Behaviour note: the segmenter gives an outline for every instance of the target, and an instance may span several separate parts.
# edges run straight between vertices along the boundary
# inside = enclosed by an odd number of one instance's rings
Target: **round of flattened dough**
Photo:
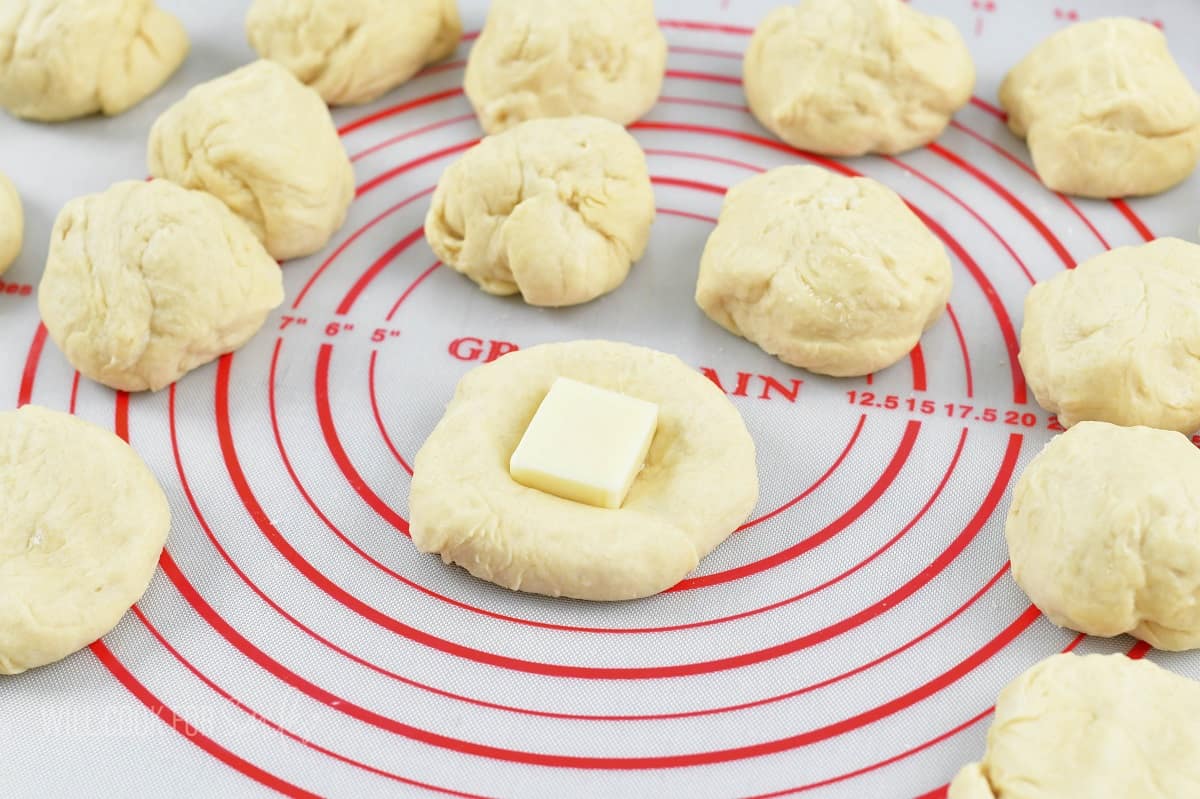
[[[493,0],[483,29],[469,56],[464,87],[484,129],[493,134],[527,119],[587,114],[629,124],[644,115],[657,100],[665,74],[667,43],[657,24],[651,0]]]
[[[745,519],[757,502],[758,486],[754,444],[737,410],[709,380],[671,355],[631,345],[604,341],[582,341],[539,346],[506,355],[465,375],[443,417],[416,457],[410,500],[412,540],[421,551],[439,553],[445,562],[459,564],[478,577],[514,590],[592,600],[623,600],[657,594],[678,582]],[[550,386],[560,375],[658,404],[658,429],[644,466],[621,509],[609,510],[566,500],[516,483],[509,475],[509,460]]]
[[[0,3],[0,105],[19,117],[42,121],[62,121],[100,112],[109,116],[122,113],[158,89],[177,70],[189,50],[188,38],[180,22],[148,0],[5,0]]]
[[[150,174],[216,195],[248,224],[274,258],[282,260],[304,256],[320,250],[343,222],[355,191],[354,173],[326,105],[314,90],[302,84],[285,68],[271,61],[261,60],[197,86],[158,119],[150,132],[148,160]]]
[[[4,174],[0,173],[0,274],[3,274],[19,255],[23,241],[24,216],[20,198],[14,186]]]
[[[892,190],[868,178],[848,178],[814,166],[786,166],[755,176],[728,191],[719,219],[702,256],[695,301],[716,322],[790,364],[815,372],[836,376],[866,375],[899,361],[915,347],[922,333],[941,316],[951,289],[951,264],[941,243]]]
[[[896,0],[803,0],[797,6],[776,8],[758,25],[744,58],[744,85],[750,109],[763,125],[794,147],[832,155],[853,156],[871,152],[896,153],[922,146],[939,137],[953,114],[970,100],[976,76],[970,54],[959,32],[948,20],[923,14]]]
[[[950,786],[949,799],[1175,799],[1200,796],[1200,684],[1144,660],[1133,660],[1122,654],[1082,656],[1060,653],[1040,662],[1013,681],[999,694],[983,760],[964,767]]]
[[[166,497],[155,478],[133,449],[112,433],[68,414],[27,405],[16,411],[0,412],[0,585],[0,674],[13,674],[60,660],[106,634],[147,589],[170,528],[170,511]]]
[[[39,308],[49,334],[81,374],[119,390],[136,391],[166,387],[193,369],[241,346],[259,330],[270,311],[283,301],[281,270],[246,226],[212,195],[182,188],[166,180],[121,182],[104,192],[75,199],[61,211],[52,232],[49,255],[38,293]]]
[[[443,172],[424,226],[427,240],[440,259],[493,294],[508,295],[520,292],[527,303],[542,306],[563,306],[586,302],[615,289],[625,280],[632,263],[644,253],[655,214],[655,201],[643,151],[623,126],[595,116],[529,120],[505,132],[486,138]]]
[[[1200,156],[1200,98],[1172,57],[1162,31],[1148,23],[1130,18],[1107,18],[1072,25],[1044,40],[1009,73],[1000,89],[1000,102],[1008,113],[1008,125],[1016,135],[1027,139],[1038,175],[1048,188],[1061,192],[1097,198],[1155,194],[1182,182],[1194,169]]]
[[[1200,451],[1180,433],[1144,427],[1122,427],[1102,422],[1082,422],[1052,441],[1026,468],[1015,488],[1006,526],[1013,578],[1053,623],[1091,635],[1112,636],[1128,633],[1164,650],[1200,649]]]
[[[455,50],[462,32],[456,0],[253,0],[245,21],[250,44],[262,57],[281,63],[331,105],[367,103],[408,80],[426,64],[446,57]]]
[[[1200,245],[1169,237],[1143,245],[1113,249],[1034,287],[1027,296],[1021,339],[1020,363],[1038,402],[1068,426],[1082,420],[1100,420],[1122,425],[1144,425],[1191,434],[1200,428]]]

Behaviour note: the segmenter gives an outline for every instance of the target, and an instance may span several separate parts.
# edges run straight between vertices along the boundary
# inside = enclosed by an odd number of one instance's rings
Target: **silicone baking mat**
[[[1004,70],[1045,35],[1075,20],[1124,12],[1164,27],[1193,81],[1200,85],[1200,6],[1190,0],[913,0],[916,7],[954,19],[978,60],[977,97],[936,144],[900,157],[831,162],[788,150],[748,116],[738,76],[750,29],[774,3],[709,0],[657,4],[672,53],[661,103],[633,129],[648,153],[660,208],[648,253],[617,292],[576,309],[541,310],[486,295],[437,262],[420,233],[430,193],[442,169],[481,135],[460,89],[470,33],[454,56],[372,106],[335,112],[358,176],[358,194],[346,224],[323,253],[284,266],[288,299],[249,346],[156,395],[125,397],[77,377],[38,324],[35,295],[52,219],[66,199],[144,174],[144,140],[152,119],[192,85],[248,61],[240,2],[163,3],[184,18],[194,42],[190,59],[164,90],[120,118],[42,127],[0,117],[0,166],[26,198],[28,245],[0,289],[0,397],[7,408],[29,401],[71,411],[127,436],[163,482],[175,514],[170,540],[148,594],[108,637],[57,665],[0,681],[0,797],[87,795],[471,795],[515,797],[808,795],[865,799],[937,795],[962,762],[979,756],[996,691],[1031,663],[1057,651],[1146,653],[1130,639],[1082,640],[1043,619],[1009,578],[1002,529],[1011,483],[1053,432],[1053,421],[1031,400],[1015,361],[1023,298],[1030,285],[1105,249],[1168,234],[1195,239],[1200,179],[1157,198],[1120,203],[1073,200],[1043,190],[993,102]],[[594,336],[626,340],[676,353],[720,383],[742,413],[758,445],[762,498],[750,521],[674,590],[646,601],[597,605],[509,593],[417,553],[407,537],[409,465],[464,372],[514,347]],[[792,369],[711,324],[691,301],[699,257],[727,187],[763,169],[802,161],[879,179],[900,192],[944,241],[955,263],[951,308],[906,361],[866,379],[831,380]],[[1200,679],[1200,656],[1147,654],[1182,674]],[[466,31],[479,31],[484,4],[464,3]]]

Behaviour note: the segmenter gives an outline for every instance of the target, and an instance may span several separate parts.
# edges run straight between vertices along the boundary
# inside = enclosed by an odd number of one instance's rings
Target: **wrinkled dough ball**
[[[1183,434],[1144,427],[1121,427],[1102,422],[1082,422],[1054,440],[1027,466],[1016,487],[1006,526],[1013,576],[1037,607],[1055,624],[1092,635],[1111,636],[1129,633],[1163,650],[1200,649],[1200,451]]]
[[[487,133],[495,133],[531,118],[594,115],[627,125],[647,113],[657,100],[665,74],[667,45],[655,18],[652,0],[495,0],[491,5],[485,26],[470,53],[465,75],[465,91]]]
[[[325,104],[315,91],[303,85],[285,68],[271,61],[261,60],[195,87],[157,120],[150,133],[148,163],[151,173],[189,188],[207,191],[223,201],[248,224],[274,258],[281,260],[305,256],[321,249],[343,222],[354,195],[354,173]]]
[[[80,373],[115,389],[128,391],[157,390],[173,383],[189,371],[245,344],[261,327],[270,311],[284,300],[280,269],[245,225],[219,201],[206,193],[186,190],[164,180],[119,182],[103,193],[74,199],[61,211],[52,232],[49,255],[38,294],[39,309],[50,336]]]
[[[161,486],[137,454],[115,434],[68,414],[28,405],[18,410],[0,413],[0,528],[0,674],[14,674],[60,660],[108,633],[145,591],[151,579],[170,528],[170,510]]]
[[[425,225],[426,238],[439,258],[492,294],[508,295],[520,292],[527,303],[542,306],[563,306],[586,302],[615,289],[625,280],[633,262],[644,253],[656,207],[644,155],[634,138],[617,124],[594,116],[530,121],[484,140],[447,169],[438,184]]]
[[[246,16],[247,39],[260,56],[283,64],[331,105],[368,103],[414,76],[424,65],[442,59],[455,50],[462,32],[456,0],[254,0]]]
[[[538,346],[509,354],[464,376],[445,414],[416,456],[410,497],[412,541],[421,552],[440,553],[444,562],[458,564],[475,576],[513,590],[602,601],[631,599],[659,593],[678,582],[744,521],[757,502],[758,486],[754,444],[736,408],[708,379],[673,356],[633,345],[602,341],[581,341]],[[658,404],[658,428],[644,466],[620,509],[604,509],[568,500],[516,483],[509,474],[509,461],[539,405],[557,377],[566,377]]]
[[[896,0],[804,0],[798,6],[776,8],[755,30],[744,60],[744,85],[750,109],[762,124],[785,141],[798,148],[837,156],[854,156],[872,152],[892,154],[922,146],[938,138],[955,112],[970,100],[976,76],[970,54],[958,30],[947,20],[918,12]]]
[[[0,5],[0,105],[18,117],[41,121],[61,121],[98,113],[110,116],[120,114],[157,90],[173,74],[185,58],[189,48],[187,35],[179,21],[149,0],[4,0]]]
[[[1200,685],[1145,660],[1133,660],[1122,654],[1082,656],[1060,653],[1040,662],[1013,681],[999,694],[983,760],[964,767],[950,786],[948,799],[1179,799],[1200,796]]]
[[[14,186],[4,174],[0,173],[0,276],[10,267],[20,253],[23,241],[24,216],[20,198]]]
[[[1200,245],[1169,237],[1139,246],[1116,248],[1035,286],[1027,296],[1019,359],[1028,383],[1042,407],[1057,414],[1066,427],[1082,420],[1099,420],[1127,426],[1142,425],[1191,433],[1200,428]]]
[[[717,323],[787,363],[834,377],[865,375],[898,362],[914,348],[923,332],[941,316],[951,289],[951,264],[941,243],[892,190],[868,178],[848,178],[814,166],[786,166],[755,176],[728,191],[718,222],[704,249],[695,299],[699,306]]]
[[[1200,156],[1200,98],[1172,57],[1162,31],[1150,24],[1132,18],[1108,18],[1073,25],[1044,40],[1009,73],[999,91],[1011,131],[1027,140],[1038,175],[1046,186],[1060,192],[1098,198],[1156,194],[1182,182],[1194,169]]]

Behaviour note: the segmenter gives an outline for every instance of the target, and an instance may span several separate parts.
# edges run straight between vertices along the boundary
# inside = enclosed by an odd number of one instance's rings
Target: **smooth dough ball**
[[[754,444],[737,410],[714,384],[673,356],[633,345],[602,341],[582,341],[543,345],[512,353],[465,375],[443,417],[416,457],[410,499],[412,540],[420,551],[440,553],[445,562],[458,564],[477,577],[514,590],[592,600],[623,600],[657,594],[678,582],[745,520],[757,501],[758,485]],[[509,475],[509,460],[550,386],[560,375],[658,404],[658,429],[644,466],[621,509],[604,509],[567,500],[516,483]]]
[[[1019,361],[1038,402],[1068,426],[1082,420],[1099,420],[1127,426],[1144,425],[1191,434],[1200,428],[1200,245],[1169,237],[1139,246],[1116,248],[1036,285],[1027,295]]]
[[[151,579],[171,525],[169,504],[154,476],[131,447],[110,432],[68,414],[28,405],[16,411],[0,412],[0,526],[0,674],[14,674],[60,660],[106,634],[145,591]]]
[[[24,216],[19,195],[11,182],[4,174],[0,172],[0,274],[3,274],[19,255],[23,241]]]
[[[999,694],[983,760],[964,767],[950,786],[949,799],[1179,799],[1200,796],[1200,684],[1144,660],[1133,660],[1122,654],[1082,656],[1060,653],[1040,662],[1013,681]]]
[[[657,100],[665,74],[667,43],[657,24],[651,0],[493,0],[483,29],[469,56],[464,87],[484,129],[493,134],[527,119],[587,114],[629,124],[647,113]]]
[[[744,86],[750,108],[762,125],[797,148],[838,156],[854,156],[872,152],[893,154],[922,146],[938,138],[953,114],[970,100],[976,75],[969,51],[956,28],[946,19],[923,14],[896,0],[804,0],[798,6],[775,8],[755,30],[744,59]]]
[[[630,134],[618,124],[593,116],[528,121],[500,134],[487,137],[446,170],[438,184],[425,225],[426,238],[438,257],[494,295],[521,293],[527,303],[542,306],[563,306],[586,302],[619,287],[646,247],[655,213],[655,201],[643,151]]]
[[[1176,650],[1200,648],[1200,451],[1182,434],[1145,427],[1122,427],[1102,422],[1082,422],[1052,441],[1028,466],[1017,483],[1006,526],[1013,577],[1034,603],[1055,624],[1095,636],[1133,635],[1161,649]]]
[[[343,222],[354,195],[354,172],[326,106],[315,91],[303,85],[285,68],[271,61],[261,60],[195,87],[157,120],[150,133],[148,163],[152,175],[216,195],[248,224],[274,258],[282,260],[304,256],[320,250]]]
[[[714,321],[787,363],[832,376],[861,376],[884,368],[905,357],[942,313],[952,287],[951,264],[941,243],[892,190],[868,178],[848,178],[814,166],[784,166],[754,177],[728,191],[718,222],[703,252],[695,301]]]
[[[206,193],[186,190],[165,180],[121,182],[102,193],[74,199],[61,210],[52,232],[49,255],[38,294],[39,309],[50,336],[80,373],[115,389],[128,391],[157,390],[174,382],[189,371],[243,345],[259,330],[270,312],[284,300],[280,269],[245,225],[219,201]]]
[[[1008,114],[1008,125],[1016,135],[1027,139],[1038,175],[1046,186],[1056,191],[1097,198],[1155,194],[1178,184],[1192,172],[1200,158],[1200,97],[1171,56],[1164,35],[1156,26],[1131,18],[1107,18],[1073,25],[1044,40],[1009,73],[1000,89],[1000,102]]]
[[[261,57],[280,62],[331,105],[368,103],[409,79],[428,63],[442,59],[455,51],[462,31],[456,0],[253,0],[245,21],[249,42]]]
[[[5,0],[0,3],[0,105],[18,117],[42,121],[60,121],[100,113],[111,116],[122,113],[157,90],[173,74],[185,58],[189,48],[187,35],[179,21],[149,0]]]

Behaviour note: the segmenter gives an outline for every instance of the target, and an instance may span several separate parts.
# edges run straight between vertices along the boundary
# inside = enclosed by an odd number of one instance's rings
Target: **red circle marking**
[[[913,594],[940,572],[958,554],[953,548],[940,556],[916,578],[881,601],[850,618],[807,636],[760,650],[709,661],[674,665],[624,668],[577,666],[536,662],[494,654],[450,642],[404,624],[351,595],[324,576],[297,552],[277,530],[250,490],[233,445],[228,412],[228,387],[231,356],[226,355],[219,362],[216,393],[218,435],[227,470],[242,501],[255,523],[278,551],[317,587],[355,613],[383,628],[416,642],[459,657],[508,669],[551,676],[593,679],[643,679],[680,676],[739,668],[786,655],[828,639],[874,618]],[[1005,458],[991,490],[959,540],[962,547],[978,532],[998,502],[1014,469],[1022,438],[1020,434],[1011,434]]]
[[[236,698],[204,674],[181,654],[152,623],[138,606],[134,605],[131,610],[149,632],[171,656],[212,691],[245,713],[251,716],[254,720],[313,751],[363,771],[409,786],[440,794],[468,799],[489,799],[480,795],[445,788],[419,781],[363,763],[312,742],[264,716]],[[164,552],[164,557],[171,557]]]
[[[262,785],[287,796],[302,799],[322,799],[319,795],[307,791],[247,761],[202,733],[163,703],[139,681],[111,651],[101,639],[88,646],[90,650],[104,667],[139,701],[173,730],[227,766]]]

